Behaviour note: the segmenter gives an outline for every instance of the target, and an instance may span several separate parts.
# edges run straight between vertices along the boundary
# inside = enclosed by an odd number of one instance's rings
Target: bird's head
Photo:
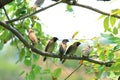
[[[62,43],[66,43],[70,41],[68,39],[64,39],[63,38]]]
[[[33,28],[29,28],[27,31],[28,33],[33,32],[35,32],[31,29]]]
[[[79,42],[75,42],[74,45],[78,46],[82,43]]]
[[[55,43],[58,39],[57,37],[56,37],[54,37],[52,38]]]

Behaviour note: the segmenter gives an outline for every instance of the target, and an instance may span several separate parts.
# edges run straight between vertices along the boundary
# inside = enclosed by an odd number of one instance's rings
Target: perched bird
[[[52,53],[55,47],[55,42],[59,39],[57,37],[53,37],[53,38],[49,40],[45,48],[45,52],[47,52]],[[43,60],[44,61],[48,58],[45,56]]]
[[[33,6],[33,9],[35,9],[35,11],[38,7],[42,7],[41,6],[44,2],[46,0],[36,0]]]
[[[67,46],[67,42],[69,42],[69,40],[67,39],[63,39],[61,43],[59,45],[59,49],[60,61],[62,61],[62,57],[64,54],[66,50]]]
[[[70,46],[69,47],[65,53],[66,57],[68,55],[72,55],[76,52],[77,48],[81,43],[79,42],[75,42]],[[61,62],[64,63],[66,59],[65,59]]]
[[[82,52],[82,56],[85,57],[89,57],[91,47],[89,45],[85,45],[87,46],[83,47]]]
[[[38,41],[38,40],[34,32],[30,27],[27,31],[28,31],[28,36],[30,40],[31,40],[33,45],[39,42]]]
[[[110,0],[96,0],[99,1],[112,1]]]

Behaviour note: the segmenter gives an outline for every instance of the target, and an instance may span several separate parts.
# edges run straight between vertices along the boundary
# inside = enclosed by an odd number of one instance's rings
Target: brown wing
[[[54,40],[50,40],[47,44],[45,48],[45,51],[48,52],[52,52],[53,51],[55,46],[55,42],[52,41]]]

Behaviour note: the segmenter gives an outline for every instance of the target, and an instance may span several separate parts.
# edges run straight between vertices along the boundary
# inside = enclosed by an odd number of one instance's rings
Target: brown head
[[[31,29],[33,28],[30,28],[27,30],[28,33],[35,32]]]

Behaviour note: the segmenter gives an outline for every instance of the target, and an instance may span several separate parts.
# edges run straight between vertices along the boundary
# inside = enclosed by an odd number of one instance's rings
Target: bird
[[[55,44],[58,39],[57,37],[54,37],[50,39],[45,47],[45,52],[47,52],[52,53],[55,47]],[[44,62],[47,58],[46,55],[43,59]]]
[[[79,42],[74,42],[71,46],[70,45],[65,53],[66,57],[68,55],[72,56],[76,51],[78,47],[81,43]],[[64,63],[66,59],[65,59],[61,62]]]
[[[28,31],[28,36],[31,41],[33,45],[38,43],[38,40],[33,30],[31,29],[33,28],[30,28],[26,31]]]
[[[89,57],[91,47],[88,45],[87,45],[83,47],[82,50],[82,56],[85,57]]]
[[[62,61],[62,57],[64,54],[66,50],[67,46],[67,42],[69,42],[69,40],[67,39],[63,39],[61,43],[59,45],[59,49],[60,61]]]
[[[110,0],[96,0],[99,1],[112,1]]]
[[[46,0],[36,0],[33,6],[33,9],[35,9],[35,11],[38,7],[42,7],[41,6],[44,2]]]

